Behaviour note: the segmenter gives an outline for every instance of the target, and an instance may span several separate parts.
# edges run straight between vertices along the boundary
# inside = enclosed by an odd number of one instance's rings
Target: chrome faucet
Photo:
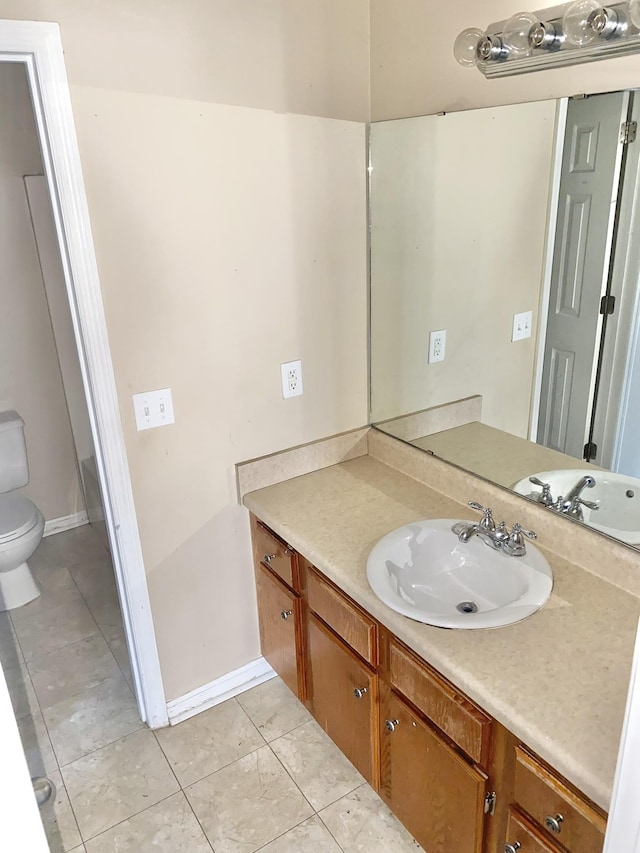
[[[560,495],[555,501],[552,496],[550,484],[545,483],[534,476],[528,478],[532,484],[542,487],[542,491],[536,501],[550,509],[581,521],[584,520],[583,506],[593,511],[599,510],[599,503],[585,500],[581,495],[585,488],[593,488],[597,483],[591,475],[583,475],[575,484],[564,497]]]
[[[519,524],[515,524],[510,532],[504,520],[496,525],[491,508],[485,507],[474,501],[469,501],[469,506],[484,513],[480,522],[458,522],[452,526],[451,530],[458,538],[460,542],[467,543],[476,535],[487,545],[495,550],[500,550],[511,556],[522,556],[526,555],[525,537],[532,539],[538,538],[534,532],[525,530]]]

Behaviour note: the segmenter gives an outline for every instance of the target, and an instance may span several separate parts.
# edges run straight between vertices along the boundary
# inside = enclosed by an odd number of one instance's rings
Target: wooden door
[[[428,853],[481,853],[483,846],[484,818],[484,800],[487,789],[487,777],[466,761],[436,733],[395,694],[390,691],[383,703],[380,720],[381,734],[381,796],[409,831]]]
[[[305,682],[298,676],[301,665],[297,651],[298,647],[297,636],[301,629],[301,602],[297,595],[292,592],[263,566],[259,565],[256,569],[256,579],[260,638],[262,654],[268,662],[298,698],[303,698],[300,688]]]
[[[377,675],[322,624],[314,615],[310,613],[308,645],[311,680],[312,711],[318,723],[370,784],[377,788],[376,772],[377,704]]]

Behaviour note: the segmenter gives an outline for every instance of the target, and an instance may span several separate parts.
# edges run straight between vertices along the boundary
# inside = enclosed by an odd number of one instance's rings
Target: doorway
[[[140,718],[153,728],[166,725],[168,720],[152,618],[116,393],[88,212],[58,25],[34,22],[0,21],[0,63],[21,63],[27,76],[57,239],[95,454],[95,467],[101,492],[105,519],[132,672],[133,683]]]

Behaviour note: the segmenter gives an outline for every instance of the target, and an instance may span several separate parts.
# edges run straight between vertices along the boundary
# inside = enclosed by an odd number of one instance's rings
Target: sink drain
[[[472,601],[464,601],[457,604],[456,609],[460,612],[466,614],[474,613],[478,612],[478,607],[476,603]]]

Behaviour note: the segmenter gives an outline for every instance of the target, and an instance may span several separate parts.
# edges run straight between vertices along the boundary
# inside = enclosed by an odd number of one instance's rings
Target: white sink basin
[[[596,482],[595,487],[583,489],[581,497],[590,502],[596,502],[600,505],[596,511],[583,507],[584,522],[595,529],[614,537],[628,544],[640,544],[640,480],[630,476],[592,468],[543,471],[530,475],[550,484],[553,497],[564,496],[581,477],[587,474],[593,477]],[[512,489],[518,493],[535,500],[539,497],[541,489],[531,484],[528,477],[517,482]]]
[[[467,543],[461,543],[450,527],[460,519],[436,519],[416,522],[394,530],[379,540],[370,552],[367,562],[367,577],[372,590],[382,602],[402,615],[427,624],[447,628],[474,629],[504,626],[523,620],[537,611],[549,598],[554,583],[550,566],[538,549],[527,542],[527,554],[522,557],[513,557],[492,549],[475,536]]]

